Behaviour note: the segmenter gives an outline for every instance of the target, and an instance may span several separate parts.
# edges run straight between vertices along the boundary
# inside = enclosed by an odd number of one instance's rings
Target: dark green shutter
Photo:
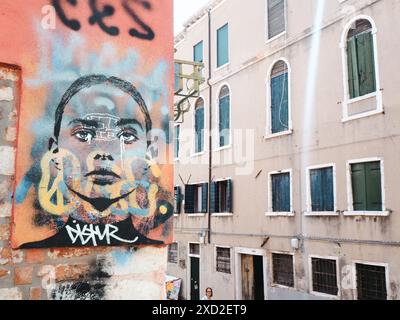
[[[366,181],[367,203],[367,211],[382,211],[382,203],[381,180],[381,175],[380,162],[372,162],[366,164],[365,168],[366,172]]]
[[[219,127],[220,137],[219,146],[221,147],[229,145],[230,141],[229,137],[230,121],[230,96],[228,95],[221,98],[220,97],[219,104]]]
[[[184,207],[185,213],[195,213],[195,193],[197,190],[197,186],[195,185],[185,185],[185,203]]]
[[[271,176],[272,182],[272,206],[273,212],[290,212],[290,173],[285,173],[283,174],[277,174]]]
[[[180,126],[175,126],[175,136],[174,143],[175,141],[174,150],[174,157],[177,158],[179,157],[179,148],[180,132]]]
[[[193,55],[194,53],[194,62],[203,62],[203,41],[200,42],[194,46]]]
[[[207,213],[208,211],[208,183],[203,183],[202,186],[202,213]]]
[[[175,213],[179,214],[180,212],[181,214],[181,210],[183,198],[182,190],[180,186],[176,186],[174,189],[175,205]]]
[[[365,177],[365,165],[361,163],[362,164],[355,164],[351,165],[352,179],[353,207],[355,211],[362,211],[366,210],[367,206],[366,192]]]
[[[360,96],[368,94],[376,91],[375,73],[374,60],[373,37],[371,32],[367,32],[356,36],[357,48],[358,67],[360,87]]]
[[[359,96],[360,95],[359,90],[359,83],[358,74],[356,45],[356,41],[355,37],[354,37],[347,41],[347,52],[348,74],[349,92],[350,98],[354,98]]]
[[[284,73],[271,79],[271,125],[272,133],[277,133],[285,131],[289,129],[289,125],[288,124],[289,120],[288,101],[288,74]]]
[[[198,108],[195,113],[195,152],[198,153],[203,151],[204,149],[204,108],[202,107],[203,108]]]
[[[268,35],[269,39],[285,31],[285,0],[268,0]]]
[[[224,26],[217,30],[217,67],[219,67],[229,62],[229,53],[228,28],[228,24],[224,25]]]
[[[219,212],[218,186],[216,181],[211,183],[210,196],[210,209],[211,213],[215,213]]]
[[[226,202],[227,200],[226,206],[227,210],[225,210],[229,213],[233,213],[233,184],[232,180],[227,180],[226,197]]]
[[[333,178],[333,168],[324,168],[320,169],[311,170],[310,173],[311,200],[311,207],[312,211],[334,211],[334,201]]]

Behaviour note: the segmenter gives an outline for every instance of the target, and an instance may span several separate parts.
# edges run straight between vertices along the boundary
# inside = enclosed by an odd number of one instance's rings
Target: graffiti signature
[[[129,30],[129,35],[140,39],[152,41],[155,37],[155,34],[152,28],[143,21],[139,16],[133,6],[134,4],[138,5],[147,10],[151,10],[152,6],[150,2],[145,0],[121,0],[121,6],[128,16],[140,27],[139,29],[134,27]],[[111,5],[107,4],[100,8],[97,0],[89,0],[89,6],[92,13],[88,20],[90,25],[94,25],[97,24],[101,30],[111,36],[118,36],[120,33],[120,29],[116,26],[110,26],[105,22],[106,18],[112,17],[115,12],[115,7]],[[81,28],[81,24],[79,20],[75,19],[69,19],[65,12],[64,7],[61,3],[61,0],[52,0],[52,3],[58,16],[64,25],[75,31],[79,31]],[[77,6],[79,0],[64,0],[72,6]]]

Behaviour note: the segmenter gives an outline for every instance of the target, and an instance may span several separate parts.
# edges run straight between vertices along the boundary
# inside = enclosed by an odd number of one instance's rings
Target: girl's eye
[[[138,139],[135,134],[131,132],[125,131],[126,132],[122,132],[119,136],[120,139],[124,141],[124,143],[129,144],[134,142],[138,140]]]
[[[94,139],[95,134],[89,131],[85,131],[81,130],[83,131],[78,131],[73,134],[79,141],[85,142],[89,142]]]

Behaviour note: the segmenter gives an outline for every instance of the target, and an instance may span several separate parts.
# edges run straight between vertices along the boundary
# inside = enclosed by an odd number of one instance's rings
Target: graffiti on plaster
[[[143,20],[137,13],[135,6],[139,6],[148,11],[152,10],[152,6],[149,1],[141,0],[121,0],[120,3],[123,10],[139,28],[133,27],[129,29],[129,34],[130,36],[145,40],[152,40],[155,38],[155,34],[152,28],[147,24]],[[89,25],[98,25],[102,31],[111,36],[118,36],[120,33],[120,27],[113,25],[108,25],[106,20],[114,15],[116,11],[116,8],[110,4],[99,5],[97,0],[87,0],[92,13],[88,19]],[[78,3],[78,0],[65,0],[64,3],[60,0],[52,0],[52,3],[59,18],[64,25],[75,31],[79,31],[81,28],[81,23],[78,19],[72,18],[68,18],[64,9],[67,2],[71,6],[76,7]]]

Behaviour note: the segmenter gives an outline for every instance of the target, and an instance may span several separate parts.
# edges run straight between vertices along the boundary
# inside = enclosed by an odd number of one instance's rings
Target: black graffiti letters
[[[80,30],[81,26],[80,22],[79,21],[75,19],[71,19],[71,20],[67,18],[62,6],[61,5],[61,0],[52,0],[52,5],[53,5],[55,9],[57,14],[62,22],[68,27],[75,31],[76,31]],[[65,0],[69,3],[74,6],[78,5],[77,4],[77,0]]]
[[[152,6],[150,2],[146,0],[120,0],[122,9],[132,20],[134,24],[129,30],[128,33],[132,37],[150,41],[155,38],[155,34],[152,28],[138,15],[137,10],[133,7],[139,6],[145,10],[150,11],[152,10]],[[117,26],[110,25],[105,21],[114,16],[116,12],[116,7],[110,4],[99,5],[98,0],[87,0],[91,14],[88,19],[89,24],[93,26],[96,25],[104,32],[111,36],[116,36],[120,35],[120,28]],[[68,18],[65,12],[65,2],[75,7],[78,5],[78,0],[52,0],[52,3],[58,16],[63,24],[74,31],[79,31],[81,28],[81,24],[79,20],[71,18]]]
[[[115,11],[115,7],[108,5],[104,5],[103,10],[99,12],[97,5],[97,0],[90,0],[89,2],[90,8],[93,14],[92,15],[89,19],[89,24],[93,25],[97,23],[102,30],[112,36],[115,36],[119,35],[119,28],[114,26],[110,26],[110,27],[105,24],[103,20],[104,18],[109,17],[113,15]]]

